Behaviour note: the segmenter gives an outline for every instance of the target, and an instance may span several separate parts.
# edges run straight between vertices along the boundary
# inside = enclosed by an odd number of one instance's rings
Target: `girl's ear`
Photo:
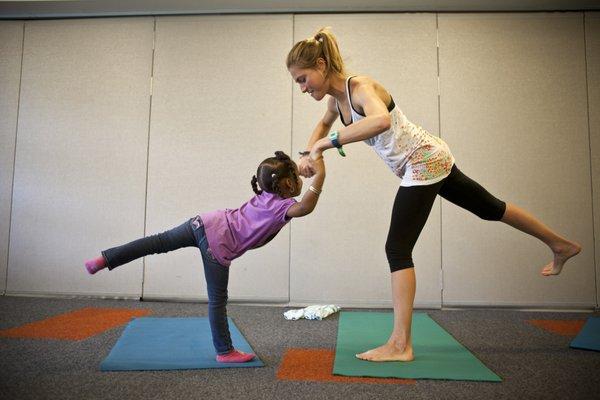
[[[286,188],[291,191],[294,191],[295,189],[295,183],[292,178],[286,178],[285,181]]]

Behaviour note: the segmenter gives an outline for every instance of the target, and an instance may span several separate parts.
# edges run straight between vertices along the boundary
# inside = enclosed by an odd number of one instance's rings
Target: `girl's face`
[[[299,170],[296,164],[295,166],[296,175],[297,181],[297,185],[296,192],[295,196],[299,196],[302,191],[303,183],[303,181],[299,173]]]
[[[324,62],[320,63],[318,62],[316,68],[300,68],[292,65],[289,69],[292,78],[300,87],[301,92],[310,94],[314,99],[318,101],[322,100],[327,93],[327,87],[325,75],[325,66]]]
[[[295,197],[301,194],[302,190],[303,182],[300,176],[298,168],[296,164],[294,162],[294,167],[296,175],[296,180],[295,184],[291,188],[291,197]],[[289,178],[292,179],[294,178]]]

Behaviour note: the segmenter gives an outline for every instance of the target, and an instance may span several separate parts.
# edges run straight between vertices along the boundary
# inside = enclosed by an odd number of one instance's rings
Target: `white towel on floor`
[[[313,305],[302,309],[289,310],[283,314],[285,319],[290,320],[297,320],[303,318],[311,320],[321,320],[334,313],[340,310],[340,307],[335,305]]]

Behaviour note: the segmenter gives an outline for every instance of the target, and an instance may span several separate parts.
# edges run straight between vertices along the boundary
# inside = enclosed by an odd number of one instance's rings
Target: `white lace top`
[[[412,186],[433,184],[448,176],[454,163],[454,159],[447,144],[438,137],[431,134],[420,126],[412,123],[392,101],[388,108],[391,118],[391,128],[363,142],[372,147],[396,175],[402,179],[401,186]],[[346,92],[351,109],[352,124],[366,117],[357,112],[352,104],[350,94],[350,82],[351,76],[346,79]],[[338,104],[338,111],[343,124],[348,125],[343,121],[343,117]]]

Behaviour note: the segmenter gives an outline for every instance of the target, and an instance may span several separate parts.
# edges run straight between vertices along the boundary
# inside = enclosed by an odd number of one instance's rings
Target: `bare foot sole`
[[[554,253],[554,260],[545,266],[544,267],[541,272],[542,275],[547,276],[557,275],[561,272],[564,265],[567,260],[576,255],[581,251],[581,247],[578,243],[569,242],[568,245],[563,248],[559,251]]]
[[[356,357],[362,360],[369,361],[377,362],[398,361],[405,361],[405,362],[414,360],[414,356],[413,354],[412,347],[406,347],[403,351],[392,344],[385,344],[376,348],[356,355]]]

